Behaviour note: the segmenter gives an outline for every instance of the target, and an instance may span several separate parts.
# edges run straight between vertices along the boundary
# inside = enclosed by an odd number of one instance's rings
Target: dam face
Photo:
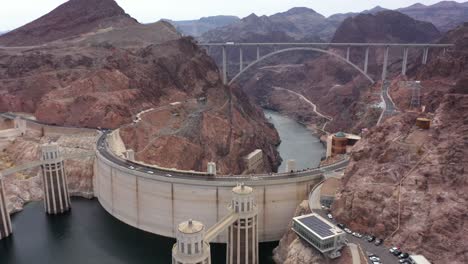
[[[232,181],[197,179],[197,175],[190,179],[151,175],[120,166],[111,162],[97,152],[95,167],[94,189],[95,195],[105,210],[118,219],[127,224],[148,232],[168,237],[175,238],[178,224],[190,218],[203,222],[208,228],[212,226],[228,214],[227,204],[231,203],[232,189],[237,183]],[[258,238],[260,242],[278,241],[286,231],[298,204],[307,198],[309,191],[322,179],[322,175],[314,175],[284,179],[261,179],[246,181],[245,184],[254,187],[258,210]],[[213,242],[227,243],[227,231],[215,238]]]

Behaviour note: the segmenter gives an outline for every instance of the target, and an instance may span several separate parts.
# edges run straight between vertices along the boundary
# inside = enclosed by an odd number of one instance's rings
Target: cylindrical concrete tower
[[[258,251],[258,224],[257,207],[255,201],[255,196],[252,188],[241,184],[232,189],[233,195],[231,204],[229,207],[230,211],[238,214],[238,220],[231,225],[228,229],[227,258],[226,264],[259,264]]]
[[[64,169],[64,161],[60,154],[58,144],[54,143],[51,143],[42,145],[42,155],[41,159],[43,160],[42,171],[45,209],[48,214],[60,214],[68,211],[71,207],[70,197],[68,189],[67,180]]]
[[[5,238],[11,235],[12,231],[12,228],[10,216],[7,208],[7,204],[5,192],[4,187],[3,180],[0,175],[0,240]]]
[[[177,241],[172,250],[172,264],[211,264],[210,249],[210,245],[204,241],[205,230],[204,226],[201,222],[189,220],[190,221],[183,222],[179,224],[176,236]]]

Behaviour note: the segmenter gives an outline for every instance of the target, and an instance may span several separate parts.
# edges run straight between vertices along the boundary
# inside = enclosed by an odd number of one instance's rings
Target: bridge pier
[[[368,71],[368,67],[369,53],[369,47],[366,47],[365,54],[364,69],[364,73],[368,74],[367,73]]]
[[[11,222],[10,215],[8,211],[7,204],[6,196],[4,187],[3,180],[4,179],[0,178],[0,240],[10,236],[12,233],[12,227]]]
[[[228,83],[227,76],[227,61],[226,46],[223,46],[222,49],[223,65],[223,83],[224,84],[226,85]]]
[[[423,50],[422,64],[424,65],[427,64],[429,49],[428,47],[425,47]]]
[[[66,175],[64,169],[64,160],[60,153],[58,144],[54,143],[51,143],[42,145],[42,155],[41,160],[43,161],[42,168],[42,175],[44,194],[44,199],[45,209],[48,214],[54,214],[54,215],[63,213],[71,209],[71,203],[68,188]]]
[[[383,67],[382,76],[382,80],[385,81],[387,76],[388,57],[389,53],[389,46],[387,46],[385,47],[384,58]]]
[[[233,213],[239,214],[237,220],[231,225],[228,228],[227,260],[227,264],[259,264],[258,249],[258,224],[257,207],[255,201],[255,196],[252,188],[242,184],[232,189],[233,197],[229,210]]]
[[[406,76],[407,67],[408,53],[408,47],[405,47],[403,50],[403,54],[402,75],[405,76]]]
[[[243,69],[243,51],[242,47],[239,48],[240,54],[240,73]]]

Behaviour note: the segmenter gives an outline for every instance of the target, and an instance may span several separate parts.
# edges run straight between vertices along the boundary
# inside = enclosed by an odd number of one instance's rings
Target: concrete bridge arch
[[[294,51],[311,51],[329,55],[342,61],[351,66],[355,69],[361,74],[365,76],[373,85],[375,82],[366,72],[353,63],[347,59],[337,54],[330,51],[318,48],[310,47],[295,47],[293,48],[288,48],[275,51],[257,59],[257,60],[253,62],[246,67],[230,80],[228,84],[231,85],[243,75],[247,71],[257,65],[261,62],[269,58],[279,54]]]

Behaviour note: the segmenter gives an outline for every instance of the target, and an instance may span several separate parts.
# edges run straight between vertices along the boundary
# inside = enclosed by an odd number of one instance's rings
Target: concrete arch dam
[[[259,225],[258,234],[260,242],[277,241],[283,236],[298,204],[306,199],[311,189],[324,178],[324,173],[342,169],[348,165],[347,159],[330,166],[302,172],[258,175],[218,176],[162,169],[133,162],[117,156],[109,150],[105,142],[106,134],[99,139],[95,162],[94,193],[103,207],[113,216],[130,225],[149,232],[168,237],[175,237],[178,224],[188,219],[195,219],[202,222],[209,227],[214,225],[229,213],[226,205],[231,202],[232,189],[237,183],[242,182],[254,188],[258,209]],[[225,243],[228,239],[224,231],[211,241]]]
[[[179,223],[191,218],[201,221],[209,227],[213,226],[229,213],[226,205],[231,202],[231,196],[232,188],[241,182],[254,187],[258,210],[258,237],[260,242],[275,241],[279,240],[285,232],[298,204],[306,199],[311,189],[324,178],[324,174],[345,168],[348,163],[348,158],[333,165],[301,172],[289,173],[229,176],[225,175],[216,176],[204,173],[177,171],[164,168],[157,168],[133,162],[119,157],[110,151],[106,141],[108,132],[104,132],[98,140],[95,153],[87,153],[83,156],[95,155],[93,186],[95,196],[106,211],[123,222],[139,229],[156,234],[174,238]],[[0,177],[23,170],[42,165],[44,161],[38,161],[5,170],[0,172]],[[213,238],[212,242],[226,242],[227,238],[226,232],[222,232],[219,236]],[[81,158],[81,156],[66,156],[62,159]]]

